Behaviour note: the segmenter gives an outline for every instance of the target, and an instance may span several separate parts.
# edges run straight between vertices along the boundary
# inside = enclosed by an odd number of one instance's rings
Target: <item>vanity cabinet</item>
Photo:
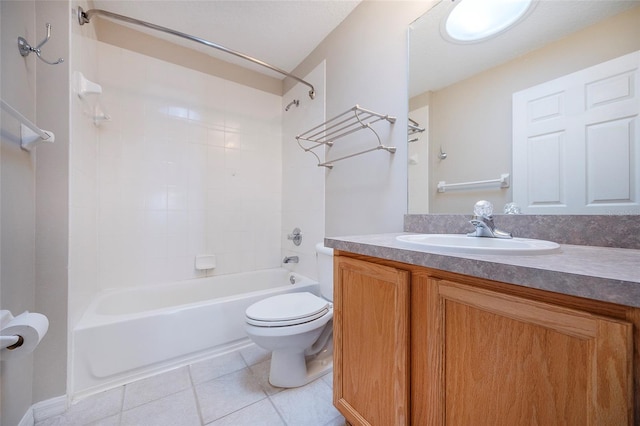
[[[335,256],[334,381],[334,403],[351,425],[551,425],[634,425],[634,403],[637,407],[638,371],[634,385],[634,357],[639,357],[634,342],[640,321],[637,309],[563,295],[394,262],[337,252]]]

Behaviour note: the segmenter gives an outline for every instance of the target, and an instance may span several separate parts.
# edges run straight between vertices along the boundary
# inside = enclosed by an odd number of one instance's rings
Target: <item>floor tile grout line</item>
[[[125,402],[127,389],[126,388],[126,384],[122,385],[122,392],[120,405],[120,409],[118,415],[118,426],[122,426],[123,421],[124,405]]]
[[[233,411],[213,420],[206,424],[210,424],[218,421],[234,414],[242,411],[250,407],[259,403],[263,402],[264,400],[269,398],[269,397],[265,392],[265,397],[253,402],[250,404]],[[203,425],[205,425],[204,422]]]
[[[202,410],[199,398],[197,393],[196,386],[193,380],[192,369],[192,363],[187,366],[188,369],[189,383],[190,381],[192,393],[195,400],[196,409],[201,426],[205,425],[204,418],[202,414]]]
[[[123,398],[121,406],[121,412],[129,411],[136,408],[155,402],[169,396],[177,394],[184,391],[188,390],[188,387],[176,390],[164,395],[155,398],[147,401],[141,404],[136,405],[125,409],[124,404],[126,397],[127,389],[128,385],[131,385],[138,382],[149,379],[158,377],[165,374],[176,372],[182,369],[187,369],[187,374],[189,378],[189,384],[193,385],[191,378],[190,370],[189,365],[180,367],[166,371],[153,376],[146,377],[146,378],[131,382],[123,385]]]
[[[282,415],[272,401],[270,392],[262,385],[262,381],[258,374],[252,367],[257,366],[260,362],[250,365],[240,350],[241,356],[247,365],[247,372],[251,375],[252,379],[258,383],[260,387],[262,392],[264,393],[265,397],[243,408],[245,409],[252,405],[256,404],[265,400],[266,399],[269,403],[275,410],[277,414],[282,421],[285,426],[287,425]],[[267,379],[267,384],[270,384],[268,378]]]
[[[240,357],[247,368],[250,368],[251,366],[245,357],[242,352],[242,350],[239,350],[238,353],[240,356]]]
[[[272,406],[273,407],[285,426],[288,426],[288,424],[286,421],[286,420],[281,412],[276,405],[273,400],[272,401],[272,395],[269,395],[268,398],[269,401]],[[279,394],[277,393],[273,395],[274,396]]]
[[[125,390],[125,385],[122,385],[122,392],[120,400],[120,405],[119,410],[117,414],[118,418],[116,423],[120,426],[122,425],[122,418],[124,406],[125,395],[126,389]]]
[[[270,398],[268,393],[260,384],[260,389],[264,396],[258,400],[253,402],[250,404],[228,413],[221,417],[212,420],[208,423],[205,423],[197,392],[196,387],[210,382],[218,380],[222,378],[230,375],[235,374],[245,369],[249,375],[259,384],[259,382],[253,371],[248,365],[238,370],[235,370],[208,380],[204,382],[197,385],[193,385],[193,390],[196,397],[197,404],[198,408],[198,412],[202,425],[209,424],[219,420],[232,414],[240,411],[252,405],[265,399]],[[191,380],[192,380],[191,374],[190,376]]]

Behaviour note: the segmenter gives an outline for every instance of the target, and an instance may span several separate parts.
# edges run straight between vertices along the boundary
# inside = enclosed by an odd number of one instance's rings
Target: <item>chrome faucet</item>
[[[288,256],[283,259],[283,263],[287,264],[288,263],[298,263],[299,261],[299,257],[297,256]]]
[[[476,228],[475,231],[467,234],[468,236],[477,237],[500,238],[512,238],[512,234],[507,232],[502,231],[496,228],[494,223],[492,214],[493,212],[493,207],[491,203],[482,199],[476,203],[474,207],[474,216],[469,222]]]

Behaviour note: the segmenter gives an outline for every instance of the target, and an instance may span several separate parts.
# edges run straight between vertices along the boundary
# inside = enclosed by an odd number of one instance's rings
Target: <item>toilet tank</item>
[[[333,249],[324,247],[323,243],[318,243],[316,246],[316,256],[318,272],[318,279],[322,296],[329,301],[333,301]]]

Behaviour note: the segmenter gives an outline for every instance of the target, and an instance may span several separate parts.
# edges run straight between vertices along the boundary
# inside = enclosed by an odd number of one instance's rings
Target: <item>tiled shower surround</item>
[[[279,266],[281,230],[281,97],[96,41],[98,49],[97,81],[104,89],[100,101],[113,120],[101,123],[97,133],[97,272],[99,289],[141,285],[194,278],[206,273],[194,270],[194,257],[199,254],[216,254],[218,266],[209,274],[222,274]]]
[[[105,102],[120,112],[113,119],[121,124],[110,131],[107,124],[100,137],[98,174],[99,210],[99,246],[103,254],[98,268],[102,286],[118,286],[117,282],[146,283],[164,279],[172,281],[194,277],[193,261],[196,254],[217,254],[219,266],[214,273],[228,273],[279,265],[281,191],[281,98],[187,69],[104,45],[100,60],[101,81],[105,86]],[[121,78],[124,61],[128,61],[125,78]],[[124,265],[114,277],[114,265]],[[140,74],[131,77],[129,68]]]

